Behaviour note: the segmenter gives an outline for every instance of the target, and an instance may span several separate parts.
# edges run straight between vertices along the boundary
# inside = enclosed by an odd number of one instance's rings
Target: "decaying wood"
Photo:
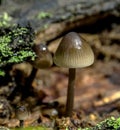
[[[0,14],[4,12],[8,12],[12,17],[13,18],[13,22],[16,22],[20,24],[25,24],[29,22],[30,22],[33,27],[36,31],[37,38],[36,39],[36,43],[49,41],[59,36],[65,32],[72,30],[72,29],[80,27],[84,25],[90,25],[95,23],[99,20],[111,16],[119,17],[120,15],[120,1],[118,0],[106,0],[108,1],[102,0],[73,0],[66,1],[62,0],[50,0],[38,1],[30,0],[29,2],[26,0],[22,1],[16,0],[6,0],[1,3],[0,10]],[[42,12],[46,12],[50,14],[46,17],[38,18],[38,15]]]
[[[118,17],[120,14],[118,10],[119,10],[119,8],[120,2],[116,1],[96,1],[95,2],[91,0],[92,1],[83,1],[75,2],[73,3],[75,4],[71,5],[64,6],[64,11],[63,8],[61,8],[57,9],[60,10],[54,14],[54,18],[53,22],[50,23],[47,28],[42,31],[38,31],[37,36],[36,43],[44,41],[49,41],[59,36],[65,32],[69,31],[75,28],[81,27],[86,25],[90,25],[96,23],[96,21],[104,19],[110,16],[113,16]],[[58,21],[55,20],[56,16],[59,16]],[[70,15],[67,15],[68,14]]]
[[[69,31],[75,28],[90,24],[92,24],[96,21],[102,19],[103,19],[109,15],[111,14],[106,13],[102,15],[96,15],[84,17],[85,16],[80,16],[76,17],[72,20],[70,19],[57,23],[51,23],[48,28],[42,31],[38,31],[36,35],[37,35],[36,38],[36,43],[43,42],[51,41],[51,40],[55,39],[55,38],[60,36],[65,32]]]
[[[116,91],[118,92],[112,92],[108,95],[105,97],[103,97],[103,99],[99,101],[95,101],[94,104],[94,106],[101,106],[107,104],[109,104],[115,101],[120,99],[120,91]]]

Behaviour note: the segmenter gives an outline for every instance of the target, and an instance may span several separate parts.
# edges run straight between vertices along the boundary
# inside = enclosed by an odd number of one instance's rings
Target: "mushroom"
[[[29,78],[31,80],[28,80],[29,84],[31,84],[34,79],[35,75],[36,75],[37,69],[45,69],[50,67],[51,65],[52,67],[53,61],[52,56],[50,52],[48,50],[46,45],[44,44],[36,44],[38,45],[34,45],[33,50],[35,51],[36,55],[36,56],[35,60],[30,63],[34,66],[33,67],[31,74]]]
[[[18,105],[16,108],[16,114],[17,120],[18,118],[20,122],[20,126],[23,126],[24,122],[24,119],[25,121],[28,117],[29,119],[30,114],[31,114],[27,107],[24,105]]]
[[[26,81],[26,85],[25,86],[27,87],[24,87],[24,91],[22,91],[26,94],[22,94],[26,97],[28,95],[29,85],[30,87],[34,79],[37,72],[37,69],[45,69],[50,67],[51,65],[52,67],[53,61],[52,56],[48,49],[47,50],[47,46],[44,44],[35,44],[33,47],[34,52],[35,50],[36,56],[36,57],[34,61],[30,61],[30,62],[33,66],[32,71],[30,75]]]
[[[43,69],[48,68],[53,64],[52,56],[50,52],[48,50],[46,45],[44,44],[37,44],[39,45],[34,45],[33,50],[34,50],[36,54],[36,58],[35,59],[32,63],[32,64],[35,68],[39,68]]]
[[[63,37],[63,38],[58,47],[54,55],[54,59],[53,57],[54,63],[58,66],[68,68],[69,68],[69,76],[68,85],[67,96],[66,109],[66,113],[65,111],[66,116],[71,116],[72,114],[73,107],[74,101],[74,88],[75,78],[76,68],[80,68],[90,66],[94,61],[94,55],[92,50],[89,44],[81,37],[76,33],[75,32],[71,32],[67,34]]]

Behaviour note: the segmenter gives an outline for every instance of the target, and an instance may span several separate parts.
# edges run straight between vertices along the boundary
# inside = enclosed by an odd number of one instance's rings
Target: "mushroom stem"
[[[70,68],[69,71],[69,77],[68,84],[67,97],[66,110],[66,116],[69,116],[69,118],[72,114],[73,107],[74,101],[74,91],[75,77],[76,69],[74,68]]]
[[[23,127],[24,123],[24,121],[22,120],[20,120],[20,127]]]
[[[29,88],[32,84],[33,80],[34,80],[38,69],[37,69],[33,67],[32,70],[31,74],[30,75],[27,80],[26,84]]]
[[[33,67],[32,70],[32,71],[30,75],[27,79],[24,87],[23,88],[23,94],[22,98],[24,99],[24,98],[28,97],[29,94],[33,94],[33,90],[31,86],[32,86],[32,83],[35,78],[36,74],[38,69],[37,69]]]

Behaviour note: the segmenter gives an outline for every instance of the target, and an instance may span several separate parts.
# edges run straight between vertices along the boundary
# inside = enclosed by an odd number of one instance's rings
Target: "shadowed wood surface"
[[[16,116],[15,106],[19,105],[19,103],[23,103],[26,108],[30,107],[30,117],[24,121],[24,126],[28,126],[31,125],[36,126],[41,125],[52,128],[66,129],[66,127],[70,126],[70,129],[75,129],[94,126],[108,117],[113,116],[117,118],[120,114],[120,79],[119,81],[120,73],[120,31],[120,1],[118,0],[76,0],[71,0],[67,1],[63,0],[28,0],[7,0],[2,0],[0,4],[0,14],[7,12],[12,18],[12,23],[18,23],[23,25],[28,23],[28,20],[36,31],[36,43],[42,42],[46,42],[50,51],[54,53],[63,35],[70,31],[76,31],[89,42],[95,54],[95,64],[87,68],[81,69],[77,69],[76,73],[75,90],[75,101],[73,110],[73,114],[71,118],[61,118],[64,113],[66,102],[66,97],[68,81],[68,70],[64,68],[53,66],[50,69],[44,70],[39,69],[32,84],[32,89],[33,87],[35,96],[30,96],[23,101],[21,99],[23,91],[16,91],[12,101],[8,98],[14,89],[20,85],[21,83],[23,86],[31,73],[32,67],[29,63],[23,63],[14,65],[10,72],[11,76],[2,86],[0,83],[0,125],[11,127],[18,127],[20,124],[20,120]]]
[[[5,11],[9,13],[13,18],[14,23],[24,24],[23,25],[29,22],[30,22],[33,28],[35,28],[37,34],[36,43],[49,41],[59,36],[65,32],[69,31],[72,29],[80,27],[84,25],[88,25],[96,23],[97,21],[101,19],[101,20],[111,16],[119,17],[120,13],[120,1],[118,0],[106,0],[108,1],[102,0],[89,0],[91,1],[85,0],[71,0],[67,1],[61,0],[34,0],[29,0],[29,2],[26,0],[22,1],[16,0],[5,0],[1,2],[0,11],[1,13]]]

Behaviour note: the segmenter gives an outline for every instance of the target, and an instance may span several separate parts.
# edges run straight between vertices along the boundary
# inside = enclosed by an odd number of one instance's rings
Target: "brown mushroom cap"
[[[32,61],[32,65],[36,68],[41,68],[42,69],[49,68],[53,63],[52,55],[51,54],[48,50],[46,45],[44,44],[37,44],[39,45],[34,45],[33,51],[34,50],[37,56],[33,62]]]
[[[17,106],[16,111],[16,117],[20,120],[26,120],[30,115],[30,113],[26,106],[22,105],[21,106]]]
[[[59,66],[63,67],[72,68],[79,68],[88,66],[92,64],[93,64],[94,60],[94,55],[92,50],[89,44],[82,38],[76,33],[75,32],[71,32],[67,34],[63,37],[63,38],[58,47],[54,56],[54,63]]]

